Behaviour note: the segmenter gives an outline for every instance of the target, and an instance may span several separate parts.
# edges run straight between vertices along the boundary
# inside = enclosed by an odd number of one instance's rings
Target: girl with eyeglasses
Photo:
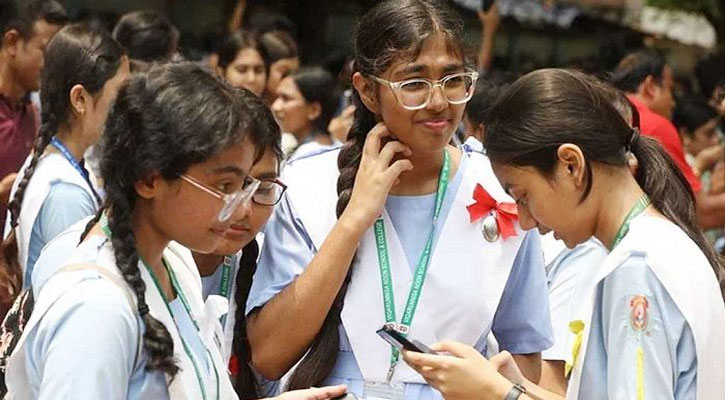
[[[218,308],[203,301],[198,273],[189,249],[199,252],[211,252],[222,242],[233,221],[243,218],[261,182],[248,176],[255,158],[255,147],[249,135],[263,104],[250,93],[234,89],[195,63],[159,65],[128,80],[120,90],[101,140],[101,175],[105,183],[106,199],[102,211],[83,229],[76,226],[55,239],[46,249],[80,235],[81,241],[51,277],[38,290],[35,306],[20,340],[7,365],[7,382],[12,398],[137,399],[236,399],[214,332],[221,331]],[[327,397],[342,394],[344,387],[322,390]],[[295,398],[317,398],[315,393]]]
[[[533,72],[517,80],[493,107],[484,142],[498,180],[518,202],[522,227],[553,230],[570,248],[595,236],[609,251],[603,262],[580,266],[587,277],[584,290],[579,290],[573,320],[569,323],[571,347],[561,379],[569,381],[565,399],[599,400],[608,399],[687,399],[712,400],[723,399],[725,346],[721,338],[725,321],[725,271],[721,260],[709,245],[695,221],[694,196],[685,177],[660,145],[631,126],[611,102],[613,89],[584,74],[568,70],[548,69]],[[506,351],[487,361],[468,346],[453,341],[433,346],[441,355],[405,353],[406,360],[449,399],[520,399],[553,400],[565,397],[548,391],[523,376]]]
[[[265,228],[265,241],[247,305],[247,323],[254,367],[267,379],[277,379],[297,364],[287,382],[288,389],[343,382],[360,398],[438,399],[441,395],[425,383],[422,377],[399,360],[399,354],[375,333],[385,324],[426,344],[453,337],[486,352],[489,333],[493,332],[501,348],[512,351],[529,378],[537,380],[541,368],[539,352],[552,344],[546,283],[538,232],[524,233],[516,223],[515,208],[495,179],[488,160],[480,153],[464,153],[448,145],[474,89],[477,74],[466,69],[460,36],[461,22],[442,3],[425,0],[386,1],[377,5],[361,18],[355,37],[355,72],[353,78],[357,111],[352,129],[344,147],[293,161],[286,166],[282,177],[289,187]]]

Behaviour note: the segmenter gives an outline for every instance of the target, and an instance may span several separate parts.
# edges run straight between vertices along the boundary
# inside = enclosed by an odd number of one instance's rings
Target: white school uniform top
[[[567,399],[597,400],[602,399],[677,399],[722,400],[725,396],[725,369],[721,367],[725,356],[723,337],[725,326],[725,305],[714,273],[708,261],[694,242],[676,225],[664,219],[647,215],[642,215],[632,220],[628,234],[608,256],[595,275],[587,295],[581,298],[580,320],[585,324],[581,334],[581,345],[578,357],[568,359],[574,365],[568,387]]]
[[[35,171],[26,188],[17,227],[16,234],[18,246],[18,260],[24,275],[24,287],[29,287],[33,264],[29,265],[29,261],[33,263],[38,253],[30,254],[31,250],[35,253],[44,246],[51,237],[38,234],[44,229],[55,234],[60,232],[74,223],[81,218],[93,214],[100,207],[89,185],[77,170],[59,153],[51,152],[42,155],[36,167]],[[46,201],[51,193],[61,185],[74,187],[87,193],[86,197],[82,195],[71,198],[56,195],[51,197],[54,203],[62,202],[62,210],[57,203],[52,205],[56,211],[65,214],[54,221],[49,220],[39,221],[38,217],[51,217],[53,213],[48,214],[40,212],[47,207]],[[14,197],[17,188],[32,157],[31,154],[26,160],[13,185],[10,198]],[[5,229],[5,236],[9,235],[11,218],[8,210]],[[89,180],[96,186],[96,178],[89,172]],[[62,193],[75,193],[66,190]]]
[[[78,223],[46,245],[37,265],[45,274],[37,277],[36,306],[19,345],[8,362],[7,383],[15,399],[44,398],[103,399],[236,399],[220,351],[218,314],[209,300],[205,305],[201,298],[201,283],[190,253],[174,242],[163,252],[167,265],[173,270],[190,307],[188,314],[179,297],[169,302],[170,314],[152,278],[141,262],[139,266],[146,288],[146,300],[152,315],[168,328],[174,343],[174,356],[181,372],[171,381],[161,372],[145,370],[148,357],[143,348],[143,323],[135,307],[130,305],[123,290],[92,270],[86,270],[52,275],[49,271],[74,263],[85,262],[96,264],[119,276],[110,243],[105,237],[93,236],[75,248],[84,224]],[[53,259],[66,259],[65,263],[52,264]],[[199,368],[202,384],[195,373],[195,365]],[[194,324],[193,319],[199,324],[199,331]]]
[[[542,360],[565,361],[571,350],[569,323],[576,318],[577,305],[608,253],[606,249],[594,238],[577,246],[573,249],[567,249],[562,240],[556,240],[551,232],[542,237],[542,245],[546,267],[546,273],[549,290],[549,302],[551,310],[551,318],[554,337],[554,346],[542,352]]]
[[[502,347],[516,353],[535,353],[549,347],[551,337],[543,262],[537,232],[525,233],[518,229],[518,236],[490,243],[485,241],[481,232],[481,221],[470,223],[466,206],[473,203],[472,194],[476,184],[481,183],[498,201],[510,201],[496,181],[487,159],[479,154],[464,154],[456,176],[452,176],[436,230],[430,264],[417,311],[411,327],[410,337],[430,344],[445,339],[455,339],[484,349],[486,336],[492,329],[499,337]],[[304,270],[336,221],[335,212],[338,151],[329,151],[290,163],[283,172],[283,180],[291,185],[265,228],[266,238],[247,305],[247,313],[263,305],[290,283]],[[362,396],[363,380],[384,381],[389,365],[390,347],[374,333],[384,324],[381,287],[372,227],[364,236],[358,250],[344,306],[340,328],[341,345],[337,363],[326,383],[348,383],[348,390]],[[412,277],[411,266],[416,264],[430,228],[434,196],[389,196],[384,216],[389,248],[397,315],[402,313]],[[392,381],[406,383],[406,399],[440,399],[440,394],[426,385],[421,376],[401,362],[396,369]],[[422,232],[423,240],[407,240]],[[404,207],[409,199],[416,209]],[[407,212],[399,213],[400,206]]]

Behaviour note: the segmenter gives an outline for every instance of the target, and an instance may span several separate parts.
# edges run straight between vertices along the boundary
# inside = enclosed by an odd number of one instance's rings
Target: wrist
[[[353,207],[347,207],[338,220],[337,225],[343,232],[347,238],[352,239],[359,240],[372,223],[369,218],[358,211]]]

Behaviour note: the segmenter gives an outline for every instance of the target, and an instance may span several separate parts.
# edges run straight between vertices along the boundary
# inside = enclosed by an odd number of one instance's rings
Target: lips
[[[421,124],[427,128],[434,131],[443,131],[448,127],[450,123],[450,119],[438,118],[431,118],[420,121]]]
[[[225,236],[229,237],[236,238],[248,235],[251,231],[250,228],[242,225],[232,225],[224,232]]]

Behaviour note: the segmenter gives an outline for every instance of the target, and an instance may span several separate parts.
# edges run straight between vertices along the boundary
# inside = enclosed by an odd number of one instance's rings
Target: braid
[[[87,223],[85,228],[80,237],[80,242],[82,242],[86,237],[90,231],[99,221],[105,210],[105,208],[101,207],[90,221]]]
[[[300,363],[291,377],[288,386],[289,390],[301,389],[322,384],[334,367],[339,349],[339,326],[341,322],[341,314],[347,289],[351,280],[352,268],[348,268],[348,272],[338,293],[335,298],[319,332],[315,338],[308,353]],[[340,173],[337,183],[338,200],[336,210],[338,219],[348,205],[361,159],[363,146],[368,133],[374,126],[376,122],[374,114],[361,104],[358,93],[354,92],[354,99],[356,106],[354,121],[345,144],[340,151],[338,158],[338,166]]]
[[[179,370],[174,361],[174,345],[169,332],[165,326],[150,314],[145,298],[146,285],[142,278],[138,265],[139,261],[139,255],[136,248],[136,243],[131,221],[134,199],[130,199],[123,195],[121,190],[116,189],[108,191],[108,202],[111,206],[111,212],[109,216],[109,228],[112,234],[111,239],[117,265],[124,279],[136,294],[138,311],[145,325],[143,340],[144,348],[149,356],[146,369],[163,371],[173,377]]]
[[[259,398],[259,390],[256,379],[251,368],[251,350],[247,334],[245,307],[251,288],[253,277],[257,267],[257,258],[259,254],[259,247],[255,239],[243,248],[242,256],[239,263],[239,269],[236,279],[236,284],[235,301],[237,305],[235,317],[234,335],[232,347],[233,353],[237,358],[238,368],[238,372],[235,384],[235,389],[241,400],[251,399],[255,399]]]
[[[58,124],[57,119],[53,113],[48,113],[46,118],[39,131],[38,137],[35,142],[30,162],[25,170],[11,202],[9,203],[8,208],[11,214],[11,228],[18,227],[19,219],[24,193],[34,173],[40,158],[49,144],[52,138],[56,135],[58,128]]]

